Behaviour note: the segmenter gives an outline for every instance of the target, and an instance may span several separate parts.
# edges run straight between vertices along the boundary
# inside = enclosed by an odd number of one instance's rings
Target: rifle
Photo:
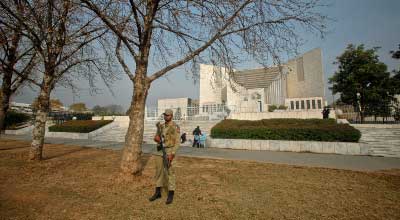
[[[165,170],[166,168],[167,172],[170,166],[169,159],[168,161],[166,150],[165,152],[164,141],[164,137],[161,133],[161,125],[159,121],[156,125],[157,127],[157,134],[160,134],[160,142],[157,148],[158,152],[160,150],[162,150],[163,163]]]

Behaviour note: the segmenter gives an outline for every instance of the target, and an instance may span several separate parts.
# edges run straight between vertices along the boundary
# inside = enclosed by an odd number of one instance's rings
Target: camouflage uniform
[[[175,167],[176,162],[176,158],[173,159],[171,165],[168,170],[164,169],[162,154],[161,150],[154,153],[156,162],[156,172],[155,176],[156,182],[156,187],[166,187],[170,191],[175,191],[176,186]],[[157,133],[157,135],[164,137],[164,145],[167,155],[171,154],[175,155],[180,145],[180,128],[175,122],[171,121],[170,122],[161,124],[161,133]]]

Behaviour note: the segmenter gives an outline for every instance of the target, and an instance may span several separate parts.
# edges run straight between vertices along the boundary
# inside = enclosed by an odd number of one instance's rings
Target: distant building
[[[31,114],[33,113],[32,107],[31,104],[22,103],[12,102],[10,104],[10,109],[15,111],[20,112]]]

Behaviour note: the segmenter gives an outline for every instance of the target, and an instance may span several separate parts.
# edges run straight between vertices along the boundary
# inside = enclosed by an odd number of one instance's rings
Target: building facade
[[[232,73],[227,73],[224,68],[203,64],[200,65],[200,91],[199,106],[205,106],[205,109],[218,109],[221,105],[236,112],[264,112],[268,111],[268,106],[273,105],[279,106],[284,105],[290,110],[303,110],[322,109],[324,106],[324,82],[321,50],[318,48],[308,52],[277,67],[264,68],[236,71]],[[205,112],[200,109],[201,112]]]

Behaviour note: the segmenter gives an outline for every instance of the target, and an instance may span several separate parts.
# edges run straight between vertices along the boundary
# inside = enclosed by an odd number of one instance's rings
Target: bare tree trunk
[[[9,108],[9,103],[12,91],[11,92],[11,88],[12,78],[11,77],[12,75],[5,72],[3,77],[2,88],[2,94],[0,102],[0,129],[1,133],[4,131],[5,127],[5,120],[6,114]]]
[[[32,141],[30,149],[29,158],[31,160],[41,160],[43,155],[42,154],[43,147],[45,134],[45,127],[50,104],[50,98],[51,86],[50,84],[51,80],[49,76],[45,74],[43,82],[38,99],[38,109],[36,114],[32,136]]]
[[[121,170],[123,174],[128,175],[133,175],[138,176],[142,174],[143,165],[141,164],[142,147],[144,128],[145,104],[150,84],[147,80],[145,76],[147,70],[147,66],[138,66],[135,76],[134,84],[134,88],[132,100],[130,108],[129,117],[130,121],[127,133],[125,137],[125,142],[121,164]]]

